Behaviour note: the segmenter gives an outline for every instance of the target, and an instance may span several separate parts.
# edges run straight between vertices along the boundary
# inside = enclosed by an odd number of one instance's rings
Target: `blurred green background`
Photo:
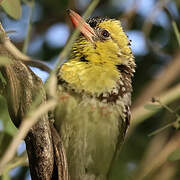
[[[163,9],[163,6],[167,7],[180,30],[180,0],[101,0],[99,4],[91,16],[105,16],[121,20],[123,26],[131,42],[131,46],[137,65],[135,76],[133,80],[133,85],[132,110],[133,112],[139,107],[143,107],[153,96],[158,97],[162,94],[180,83],[180,48],[172,26],[172,20]],[[178,109],[180,106],[180,99],[177,98],[168,105],[174,113],[171,113],[164,108],[154,115],[139,122],[134,118],[134,125],[130,128],[121,154],[113,169],[112,176],[112,180],[138,180],[142,179],[157,180],[180,180],[180,164],[179,160],[180,154],[180,135],[177,129],[170,127],[159,133],[154,136],[149,137],[148,134],[161,127],[177,119],[175,112],[179,113]],[[24,0],[20,1],[16,0],[10,5],[14,12],[7,10],[8,5],[3,5],[0,9],[0,20],[3,26],[6,31],[15,31],[7,34],[18,49],[22,50],[24,45],[24,40],[26,39],[29,25],[31,23],[31,33],[30,40],[28,44],[26,54],[36,59],[42,60],[53,69],[59,55],[72,31],[72,27],[65,10],[68,8],[72,9],[81,14],[86,10],[90,0],[39,0],[32,1]],[[9,119],[6,104],[3,98],[0,98],[0,157],[2,156],[9,143],[16,131],[16,129]],[[21,165],[13,169],[9,168],[1,178],[14,179],[30,179],[29,172],[27,164],[22,161]],[[42,78],[43,82],[48,77],[47,73],[43,72],[36,68],[32,68],[35,73]],[[22,142],[17,151],[17,158],[24,156],[25,144]],[[177,149],[174,160],[171,153]],[[22,4],[18,7],[18,2]],[[10,16],[6,14],[10,11]]]

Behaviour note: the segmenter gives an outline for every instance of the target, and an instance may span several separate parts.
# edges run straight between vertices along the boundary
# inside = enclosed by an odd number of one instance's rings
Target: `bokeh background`
[[[178,28],[180,29],[180,0],[101,0],[99,4],[91,16],[105,16],[121,20],[122,25],[128,36],[131,41],[131,46],[137,65],[135,77],[133,78],[133,82],[132,113],[139,107],[143,108],[145,104],[151,101],[151,97],[159,97],[180,83],[180,48],[172,24],[172,20],[163,8],[167,8],[176,22]],[[165,180],[179,180],[180,178],[180,145],[180,136],[177,128],[172,127],[172,126],[153,136],[147,136],[152,132],[169,123],[176,121],[178,117],[178,109],[180,106],[180,99],[177,98],[168,104],[169,110],[164,108],[148,118],[144,117],[140,121],[135,117],[132,119],[128,134],[123,148],[119,158],[112,172],[112,180],[138,180],[142,179]],[[34,0],[34,1],[22,0],[21,5],[22,14],[20,18],[16,20],[5,13],[3,8],[0,9],[0,20],[4,28],[8,33],[9,36],[18,49],[26,51],[26,54],[34,59],[43,60],[49,67],[54,68],[59,55],[72,32],[72,27],[67,15],[66,9],[70,8],[81,14],[86,10],[86,9],[91,0]],[[4,100],[0,98],[0,157],[2,156],[10,141],[16,132],[16,129],[9,119]],[[1,178],[3,179],[30,179],[27,163],[23,162],[8,168]],[[15,163],[18,158],[24,157],[25,146],[24,141],[18,148]],[[45,81],[49,74],[36,68],[32,68],[35,73]],[[28,35],[30,39],[26,50],[24,47],[24,42]],[[30,37],[28,34],[29,26],[31,29]]]

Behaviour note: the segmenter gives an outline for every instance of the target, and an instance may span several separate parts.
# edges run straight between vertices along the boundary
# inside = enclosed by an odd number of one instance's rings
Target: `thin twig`
[[[177,39],[179,46],[180,48],[180,33],[178,29],[177,25],[173,17],[167,7],[164,7],[164,9],[171,21],[172,26]]]
[[[25,55],[27,52],[28,47],[31,35],[32,25],[32,17],[35,3],[34,0],[30,1],[32,2],[28,2],[28,4],[30,8],[29,20],[27,33],[24,43],[22,51]]]
[[[160,108],[155,109],[157,110],[151,111],[144,108],[144,105],[143,105],[141,106],[140,106],[132,110],[132,121],[129,132],[130,133],[133,129],[136,126],[140,123],[152,116],[156,113],[162,109],[162,107]],[[161,103],[166,104],[168,104],[180,98],[180,84],[177,85],[161,95],[160,95],[158,99],[160,99]],[[149,101],[148,101],[144,104],[155,104],[153,103]]]
[[[7,172],[12,169],[17,167],[18,166],[28,166],[28,162],[26,150],[24,153],[19,156],[14,157],[5,167],[4,170],[5,168],[4,172]]]
[[[149,138],[151,136],[153,136],[161,132],[169,127],[172,127],[173,126],[175,122],[171,122],[173,123],[170,123],[166,125],[165,125],[162,127],[156,130],[149,134],[148,133]]]
[[[39,60],[34,60],[30,57],[24,54],[20,51],[15,46],[10,40],[2,26],[0,22],[0,43],[4,45],[3,46],[7,51],[8,52],[17,60],[19,60],[23,62],[28,65],[39,68],[40,69],[49,73],[51,72],[51,70],[47,65],[43,64],[43,62]]]

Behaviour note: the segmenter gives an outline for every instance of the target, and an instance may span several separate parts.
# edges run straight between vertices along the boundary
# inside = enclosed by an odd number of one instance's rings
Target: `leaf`
[[[175,161],[180,160],[180,149],[179,148],[177,149],[171,153],[168,157],[168,160],[171,161]]]
[[[4,65],[9,64],[11,63],[11,59],[7,56],[0,56],[0,66]]]
[[[0,95],[0,120],[2,121],[3,125],[3,132],[9,133],[8,134],[13,136],[15,133],[17,129],[16,128],[12,122],[9,116],[8,108],[7,105],[6,101],[4,97]]]
[[[19,19],[21,16],[21,7],[20,0],[3,0],[1,4],[1,5],[6,13],[11,17],[15,19]]]
[[[153,111],[156,111],[161,108],[161,106],[157,104],[146,104],[144,107],[145,109]]]
[[[6,85],[7,83],[1,72],[0,73],[0,81],[3,82],[1,83]]]

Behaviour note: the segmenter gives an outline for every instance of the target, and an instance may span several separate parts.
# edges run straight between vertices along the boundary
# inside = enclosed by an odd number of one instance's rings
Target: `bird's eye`
[[[101,32],[102,36],[106,38],[110,36],[110,33],[106,30],[104,30]]]

